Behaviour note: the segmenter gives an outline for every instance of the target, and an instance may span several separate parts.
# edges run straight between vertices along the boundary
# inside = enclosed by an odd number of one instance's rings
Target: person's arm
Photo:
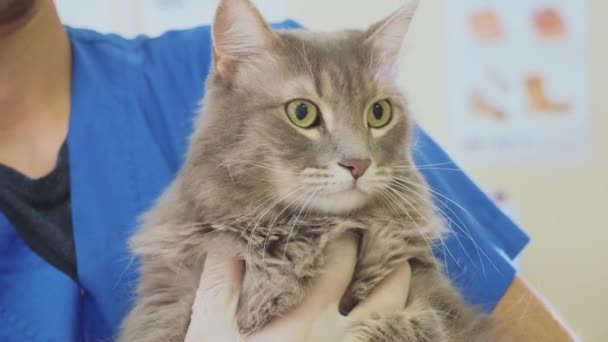
[[[500,335],[506,337],[513,341],[524,342],[548,341],[555,342],[561,342],[580,341],[559,318],[558,314],[547,304],[537,292],[520,277],[516,277],[496,307],[492,314],[498,323]]]

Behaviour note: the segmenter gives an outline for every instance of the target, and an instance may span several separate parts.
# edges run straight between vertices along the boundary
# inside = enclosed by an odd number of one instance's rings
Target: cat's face
[[[226,0],[221,3],[214,27],[214,70],[209,81],[204,110],[204,133],[199,136],[207,154],[216,153],[215,159],[229,176],[215,181],[242,185],[241,190],[257,192],[300,211],[318,211],[332,213],[343,213],[358,209],[392,195],[387,190],[396,175],[411,167],[407,144],[411,123],[404,96],[395,82],[399,51],[415,6],[404,8],[366,31],[348,31],[322,34],[303,31],[271,32],[252,5],[247,0]]]

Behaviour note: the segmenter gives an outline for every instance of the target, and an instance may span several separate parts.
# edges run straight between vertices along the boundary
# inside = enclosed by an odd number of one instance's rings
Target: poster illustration
[[[589,98],[587,10],[585,1],[555,0],[520,0],[508,1],[468,0],[470,1],[447,1],[448,71],[448,102],[451,152],[460,160],[470,165],[518,162],[557,161],[561,160],[578,161],[587,158],[589,133]]]

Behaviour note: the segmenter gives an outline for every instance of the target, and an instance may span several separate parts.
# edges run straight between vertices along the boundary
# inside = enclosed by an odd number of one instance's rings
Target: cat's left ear
[[[260,13],[250,0],[221,0],[217,10],[212,28],[214,65],[216,69],[223,78],[228,79],[235,77],[238,69],[248,63],[254,63],[271,50],[275,36]]]
[[[374,24],[367,30],[365,43],[372,50],[373,65],[382,69],[393,69],[398,65],[401,50],[411,22],[419,5],[419,0],[407,0],[404,5],[388,17]]]

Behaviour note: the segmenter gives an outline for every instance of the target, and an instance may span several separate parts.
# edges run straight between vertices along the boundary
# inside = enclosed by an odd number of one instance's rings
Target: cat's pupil
[[[298,120],[303,120],[307,117],[308,113],[308,108],[306,104],[302,103],[296,107],[295,113]]]
[[[383,108],[380,104],[376,103],[374,106],[373,111],[374,116],[376,120],[380,120],[383,116],[384,112]]]

